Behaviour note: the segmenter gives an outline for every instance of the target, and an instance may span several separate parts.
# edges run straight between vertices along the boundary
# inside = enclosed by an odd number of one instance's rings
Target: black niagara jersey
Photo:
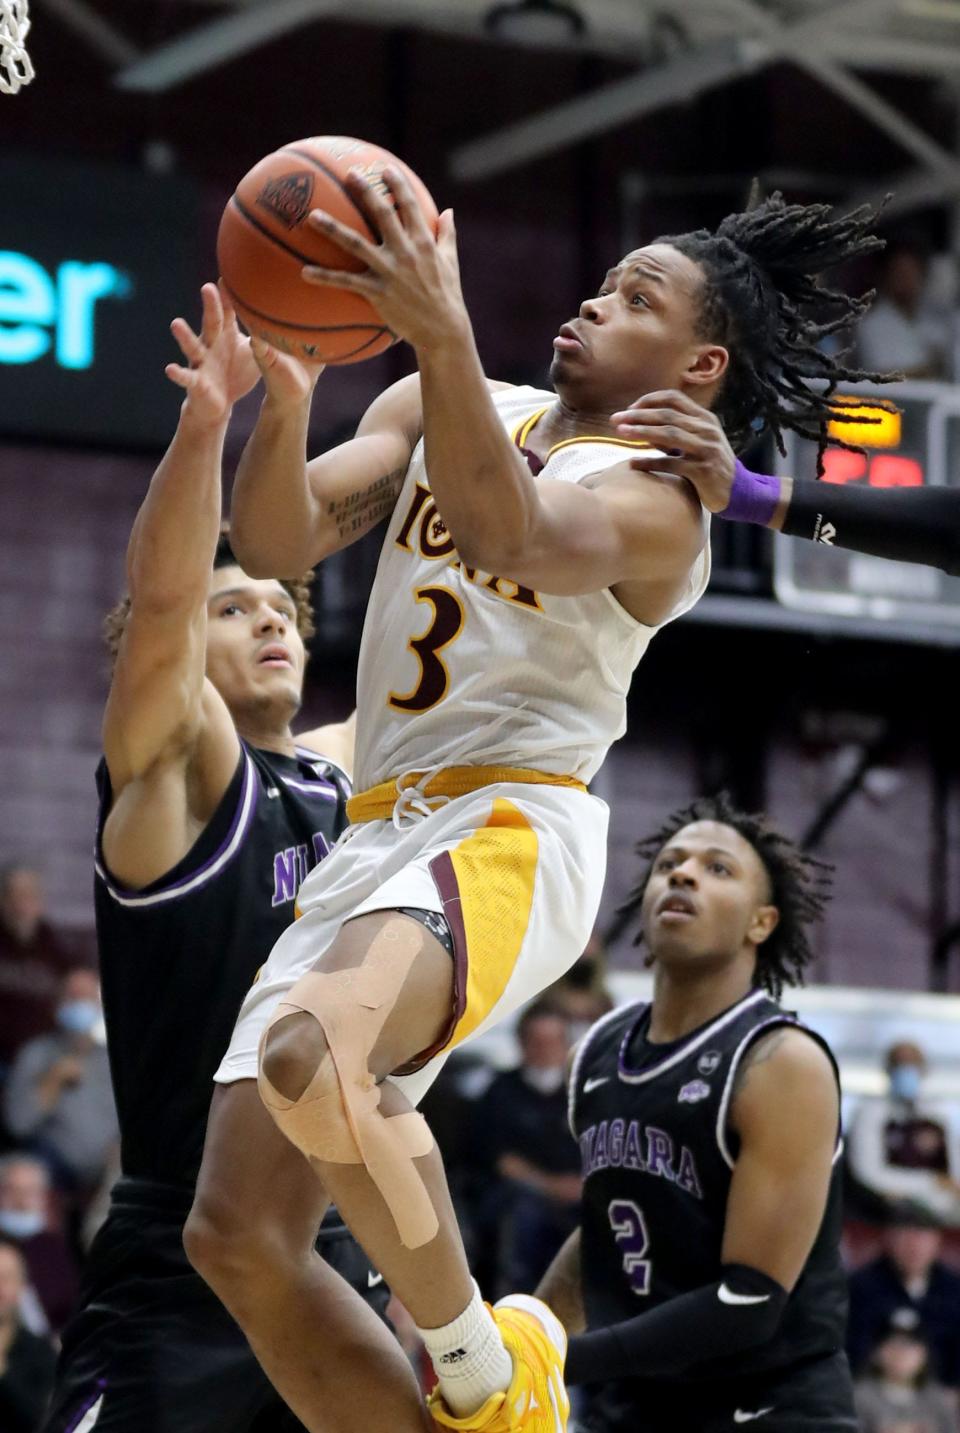
[[[228,1045],[241,1001],[277,940],[293,919],[296,891],[309,870],[326,855],[346,825],[345,802],[350,793],[348,778],[337,766],[303,747],[292,758],[242,744],[235,775],[216,812],[187,856],[165,876],[145,888],[128,892],[109,875],[99,839],[111,802],[109,775],[102,761],[97,774],[101,803],[96,856],[95,907],[108,1046],[121,1131],[121,1163],[124,1176],[193,1186],[198,1172],[215,1072]]]
[[[720,1280],[727,1200],[738,1149],[727,1120],[740,1064],[753,1043],[778,1027],[806,1028],[759,989],[699,1029],[668,1045],[647,1042],[651,1007],[633,1004],[610,1013],[587,1034],[576,1058],[570,1081],[570,1124],[580,1148],[584,1186],[581,1220],[581,1278],[587,1327],[592,1330],[631,1319],[671,1299]],[[826,1209],[815,1242],[773,1339],[741,1355],[695,1364],[681,1379],[639,1378],[618,1380],[596,1391],[584,1429],[595,1433],[695,1433],[732,1428],[755,1418],[758,1433],[798,1429],[855,1430],[850,1379],[843,1350],[847,1297],[839,1251],[842,1213],[839,1135]],[[831,1056],[821,1037],[806,1031]]]
[[[286,757],[242,744],[234,776],[213,817],[185,858],[161,879],[135,892],[120,885],[105,867],[100,838],[112,796],[105,762],[97,770],[100,810],[96,851],[95,904],[108,1045],[121,1130],[121,1177],[112,1191],[109,1215],[95,1237],[86,1263],[80,1309],[65,1329],[54,1397],[41,1433],[305,1433],[264,1376],[240,1329],[187,1260],[181,1238],[201,1160],[214,1073],[230,1040],[239,1005],[277,939],[293,920],[297,888],[309,869],[324,857],[345,827],[349,780],[340,768],[304,747]],[[318,1245],[326,1261],[382,1316],[390,1294],[386,1286],[332,1209],[324,1222]]]

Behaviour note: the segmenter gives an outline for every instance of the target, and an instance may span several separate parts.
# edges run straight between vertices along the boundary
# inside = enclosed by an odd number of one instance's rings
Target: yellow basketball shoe
[[[567,1340],[564,1328],[545,1303],[529,1295],[512,1295],[501,1299],[491,1311],[514,1365],[513,1377],[506,1392],[493,1394],[474,1414],[457,1419],[448,1411],[437,1389],[428,1400],[429,1413],[440,1428],[463,1430],[467,1433],[539,1433],[566,1433],[570,1405],[563,1379]]]

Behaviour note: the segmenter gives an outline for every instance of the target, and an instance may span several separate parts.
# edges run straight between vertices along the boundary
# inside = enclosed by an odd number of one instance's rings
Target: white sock
[[[455,1417],[462,1418],[477,1411],[492,1394],[507,1390],[513,1376],[513,1363],[490,1312],[484,1304],[475,1282],[473,1297],[461,1316],[439,1328],[418,1329],[434,1366],[443,1399]]]

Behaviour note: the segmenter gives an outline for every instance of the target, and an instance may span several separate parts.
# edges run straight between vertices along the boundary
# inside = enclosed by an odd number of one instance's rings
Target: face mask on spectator
[[[10,1209],[0,1211],[0,1233],[14,1239],[29,1239],[43,1231],[46,1221],[44,1214],[38,1211]]]
[[[909,1102],[915,1101],[919,1094],[922,1078],[922,1070],[916,1065],[905,1064],[894,1067],[890,1074],[891,1089],[894,1097]]]
[[[101,1012],[96,1000],[71,1000],[63,1002],[57,1009],[56,1018],[61,1028],[69,1034],[90,1034],[100,1018]]]
[[[562,1065],[555,1067],[532,1067],[524,1068],[522,1072],[524,1080],[539,1093],[546,1095],[552,1094],[562,1087],[564,1079],[564,1069]]]

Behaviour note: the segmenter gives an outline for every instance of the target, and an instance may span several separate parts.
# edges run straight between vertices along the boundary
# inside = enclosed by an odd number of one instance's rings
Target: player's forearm
[[[757,1348],[775,1336],[787,1301],[787,1291],[759,1271],[741,1266],[729,1266],[720,1282],[692,1290],[637,1316],[605,1328],[588,1331],[570,1340],[564,1377],[569,1385],[617,1378],[677,1376],[701,1364]]]
[[[296,404],[280,405],[268,398],[264,400],[257,423],[245,447],[236,473],[231,502],[231,544],[240,564],[252,577],[297,577],[317,562],[325,553],[317,550],[321,536],[318,532],[319,506],[309,484],[306,450],[310,405],[309,397]]]
[[[938,567],[949,574],[960,575],[960,489],[932,488],[879,489],[860,485],[839,485],[795,479],[781,529],[785,533],[873,555]]]
[[[879,489],[859,484],[846,485],[754,474],[738,465],[729,504],[718,516],[731,520],[757,523],[789,535],[871,555],[937,567],[948,573],[960,576],[960,489],[937,488]]]
[[[579,1228],[571,1234],[552,1261],[536,1290],[536,1296],[548,1304],[564,1326],[569,1336],[581,1333],[585,1327],[585,1314],[582,1295],[580,1251],[581,1247],[581,1234]]]
[[[471,330],[467,324],[461,335],[417,355],[420,369],[426,465],[434,498],[464,564],[498,573],[510,554],[520,550],[535,521],[538,502],[534,482],[527,465],[505,431],[487,387]]]
[[[152,479],[146,497],[138,513],[127,551],[127,577],[130,596],[137,607],[170,612],[205,602],[221,521],[221,463],[227,420],[214,424],[200,422],[191,414],[188,402],[182,409],[177,431]]]

